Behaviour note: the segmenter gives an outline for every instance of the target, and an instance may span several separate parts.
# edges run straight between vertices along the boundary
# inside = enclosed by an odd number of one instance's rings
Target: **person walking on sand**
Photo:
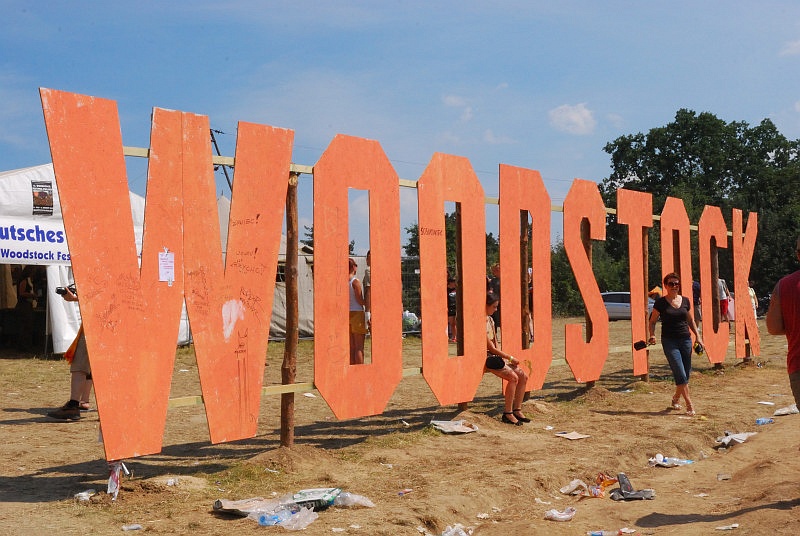
[[[531,421],[522,412],[522,403],[527,388],[528,374],[519,366],[519,361],[511,355],[504,352],[498,347],[497,335],[492,314],[497,310],[499,303],[499,297],[488,291],[486,300],[487,356],[483,373],[490,372],[507,382],[504,397],[504,408],[502,418],[502,422],[518,426]]]
[[[796,404],[800,405],[800,269],[780,279],[773,290],[766,318],[767,331],[772,335],[785,335],[788,343],[787,362],[787,369],[791,388]],[[800,261],[800,237],[798,237],[795,250],[796,257]]]
[[[665,275],[663,281],[666,294],[655,301],[649,320],[649,344],[655,344],[655,326],[660,316],[662,320],[661,337],[663,349],[673,374],[676,387],[671,406],[675,410],[681,410],[680,397],[684,399],[686,406],[686,414],[690,416],[696,415],[690,396],[688,383],[691,372],[692,342],[691,334],[693,334],[697,343],[703,344],[702,338],[699,334],[691,311],[691,303],[689,299],[679,294],[680,286],[680,278],[675,272]]]

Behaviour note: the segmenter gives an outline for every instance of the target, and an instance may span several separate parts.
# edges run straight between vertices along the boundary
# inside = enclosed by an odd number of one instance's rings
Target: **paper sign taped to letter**
[[[171,282],[175,280],[175,270],[174,253],[166,251],[158,253],[159,281]]]

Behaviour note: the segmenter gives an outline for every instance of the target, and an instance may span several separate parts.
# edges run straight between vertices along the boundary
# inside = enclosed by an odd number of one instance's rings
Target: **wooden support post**
[[[719,288],[719,264],[718,249],[716,239],[712,239],[711,250],[711,265],[712,283],[711,285],[712,293],[710,306],[711,305],[713,329],[718,332],[722,323],[726,321],[721,316]],[[719,362],[713,364],[713,369],[718,372],[723,370],[724,366],[723,362]],[[726,324],[725,328],[726,332],[730,329]],[[707,315],[704,320],[708,318]]]
[[[647,306],[649,302],[649,231],[645,229],[645,230],[642,234],[642,241],[643,263],[644,264],[643,273],[645,294],[644,298],[646,315],[647,313]],[[649,372],[638,376],[638,380],[645,382],[649,382]],[[649,348],[646,349],[647,363],[647,370],[649,371]],[[649,329],[649,315],[647,319],[647,329]],[[632,273],[630,277],[634,277]]]
[[[284,357],[281,371],[282,385],[294,384],[296,376],[296,359],[299,336],[298,287],[298,221],[297,188],[299,173],[290,172],[286,201],[286,255],[285,260],[286,292],[286,328]],[[280,445],[286,447],[292,447],[294,443],[294,393],[282,393],[281,398],[281,424]]]

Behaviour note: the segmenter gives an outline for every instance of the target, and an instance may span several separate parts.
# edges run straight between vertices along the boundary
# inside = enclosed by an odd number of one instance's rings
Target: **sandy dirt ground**
[[[305,488],[336,487],[371,499],[375,508],[327,508],[304,534],[437,535],[457,523],[474,535],[548,534],[581,535],[593,530],[634,529],[636,534],[718,534],[717,528],[736,525],[735,534],[796,534],[800,515],[800,415],[775,417],[775,423],[757,427],[754,420],[793,403],[785,369],[786,339],[768,336],[761,321],[762,352],[746,367],[729,352],[723,371],[715,370],[705,358],[696,358],[690,385],[698,415],[691,418],[668,407],[674,386],[659,345],[651,353],[651,373],[647,383],[632,376],[630,352],[611,352],[600,379],[592,390],[576,384],[563,360],[563,322],[554,322],[554,361],[544,385],[523,406],[533,422],[517,428],[500,422],[499,380],[487,374],[470,408],[440,407],[420,375],[404,378],[383,415],[338,422],[317,392],[296,395],[296,445],[291,449],[280,448],[280,396],[263,397],[259,434],[250,440],[211,445],[201,404],[170,409],[162,453],[126,460],[132,475],[124,479],[116,502],[105,493],[108,475],[96,411],[75,422],[52,421],[45,413],[67,400],[69,374],[63,360],[0,355],[0,535],[60,535],[119,534],[124,525],[139,524],[147,534],[260,534],[286,532],[281,527],[261,527],[252,520],[216,515],[211,508],[215,500],[279,496]],[[614,502],[609,497],[581,498],[563,494],[558,490],[576,478],[591,484],[599,473],[626,473],[636,489],[655,489],[655,500]],[[196,364],[190,351],[181,350],[176,360],[171,398],[200,394]],[[478,432],[459,435],[443,434],[429,425],[431,420],[464,420],[477,426]],[[266,385],[279,383],[283,345],[272,343],[269,351]],[[630,322],[611,323],[611,348],[630,346]],[[297,381],[311,381],[311,342],[302,343]],[[419,339],[407,338],[404,347],[404,367],[420,367]],[[669,468],[649,466],[648,460],[658,454],[694,460],[692,464]],[[721,450],[715,441],[726,433],[757,432],[743,443]],[[577,509],[570,522],[545,520],[545,511]],[[75,501],[74,494],[92,488],[100,492],[88,502]],[[555,435],[559,431],[575,431],[591,437],[573,441]]]

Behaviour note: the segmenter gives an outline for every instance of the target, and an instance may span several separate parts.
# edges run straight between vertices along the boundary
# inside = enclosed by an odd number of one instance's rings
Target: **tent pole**
[[[284,358],[281,370],[283,385],[295,383],[296,373],[296,358],[299,335],[298,286],[298,221],[297,188],[299,173],[290,172],[286,201],[286,261],[285,265],[286,285],[286,325]],[[282,393],[281,398],[281,433],[280,440],[281,446],[292,447],[294,443],[294,393]]]
[[[43,294],[44,297],[46,297],[45,302],[45,323],[44,346],[43,357],[47,359],[48,353],[48,336],[50,331],[49,306],[49,295]]]

